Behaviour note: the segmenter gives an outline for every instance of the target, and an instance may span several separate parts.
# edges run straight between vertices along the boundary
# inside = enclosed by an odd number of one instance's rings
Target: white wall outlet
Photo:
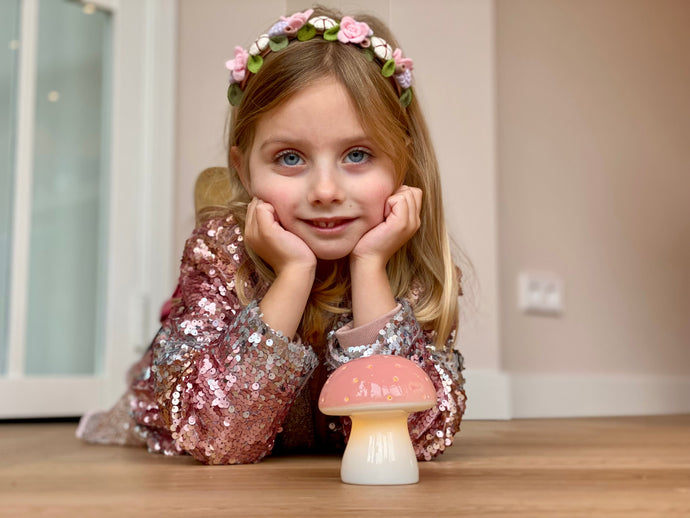
[[[544,272],[521,272],[518,277],[518,307],[524,313],[541,315],[558,316],[562,314],[564,309],[564,284],[562,278],[555,274]]]

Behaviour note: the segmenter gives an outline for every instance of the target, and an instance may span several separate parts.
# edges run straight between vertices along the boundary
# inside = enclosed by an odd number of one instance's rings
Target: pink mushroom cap
[[[415,412],[433,407],[437,401],[435,387],[426,373],[414,362],[400,356],[388,355],[373,355],[353,360],[341,366],[332,373],[321,390],[318,406],[321,412],[328,415],[351,415],[357,412],[379,412],[393,410],[403,410],[409,412]]]

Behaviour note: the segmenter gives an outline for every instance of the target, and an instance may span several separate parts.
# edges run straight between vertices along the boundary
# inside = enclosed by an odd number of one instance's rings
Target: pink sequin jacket
[[[113,444],[146,444],[150,451],[172,455],[188,453],[205,464],[232,464],[257,462],[271,452],[342,448],[349,432],[349,418],[326,417],[316,409],[315,401],[328,373],[349,360],[372,354],[393,354],[405,356],[415,361],[427,372],[437,389],[437,404],[433,409],[409,415],[408,425],[418,459],[429,460],[451,445],[465,409],[461,355],[437,352],[432,344],[430,332],[421,330],[411,308],[415,296],[402,300],[393,312],[364,329],[352,330],[345,316],[328,335],[326,349],[318,356],[309,345],[287,339],[264,324],[256,300],[244,308],[235,293],[235,274],[245,255],[242,233],[231,217],[225,220],[212,220],[196,228],[185,246],[176,297],[148,352],[129,370],[129,390],[110,411],[86,414],[81,420],[76,436],[90,442]],[[370,343],[352,343],[352,336],[371,336]]]

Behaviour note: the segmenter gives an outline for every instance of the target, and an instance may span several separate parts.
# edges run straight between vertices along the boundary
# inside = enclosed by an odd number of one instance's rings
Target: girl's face
[[[282,105],[261,117],[257,123],[254,141],[246,157],[234,147],[232,151],[233,162],[250,194],[270,204],[275,208],[279,222],[285,229],[301,238],[319,259],[334,260],[348,256],[363,235],[384,220],[384,203],[397,187],[394,163],[367,135],[361,125],[349,95],[343,86],[333,79],[324,79],[304,89]]]

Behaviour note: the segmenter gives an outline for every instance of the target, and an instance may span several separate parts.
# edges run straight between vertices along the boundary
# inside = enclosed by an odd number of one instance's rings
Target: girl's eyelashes
[[[364,148],[358,148],[360,147],[349,150],[345,157],[345,163],[359,164],[367,162],[373,157],[370,151]]]
[[[275,158],[275,162],[279,165],[289,167],[293,167],[303,165],[304,161],[300,155],[294,150],[284,150],[277,154]]]
[[[279,166],[291,168],[305,165],[306,161],[299,152],[293,149],[287,149],[277,153],[273,158],[274,162]],[[369,149],[361,147],[357,147],[351,149],[346,152],[343,158],[343,162],[347,164],[363,164],[368,162],[373,158],[373,154]]]

